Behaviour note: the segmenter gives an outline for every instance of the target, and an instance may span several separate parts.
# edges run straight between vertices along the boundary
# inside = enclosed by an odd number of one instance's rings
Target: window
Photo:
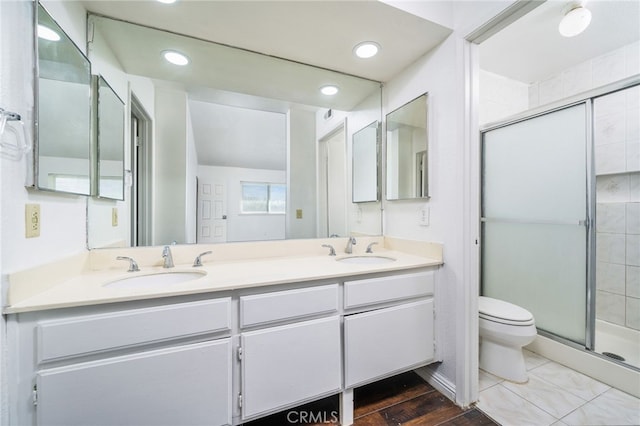
[[[286,184],[246,182],[241,182],[242,189],[241,210],[241,214],[253,214],[257,213],[268,214],[285,214],[286,208]]]

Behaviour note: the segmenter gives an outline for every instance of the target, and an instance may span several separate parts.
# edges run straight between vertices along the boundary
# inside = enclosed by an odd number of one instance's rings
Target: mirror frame
[[[352,181],[352,203],[357,204],[364,203],[379,202],[381,197],[381,142],[381,132],[382,126],[380,121],[376,120],[359,130],[353,133],[352,138],[352,147],[351,151],[352,161],[351,175]],[[356,162],[355,149],[356,135],[372,127],[375,127],[375,159],[376,163],[375,168],[375,174],[376,196],[374,199],[358,200],[355,199],[356,186],[355,173],[357,161]]]
[[[385,170],[386,174],[385,185],[385,200],[390,201],[419,200],[430,200],[429,189],[429,120],[429,93],[426,92],[412,99],[385,115]],[[389,143],[388,134],[389,116],[402,110],[413,103],[424,97],[425,106],[424,122],[425,136],[424,151],[417,152],[416,155],[420,155],[421,158],[415,157],[411,160],[416,163],[417,169],[421,164],[424,168],[423,174],[415,176],[416,189],[421,188],[420,194],[412,197],[407,197],[389,198]]]
[[[33,1],[34,43],[34,134],[33,157],[33,170],[29,171],[29,175],[27,179],[26,186],[35,188],[42,191],[81,195],[89,197],[93,194],[94,179],[92,175],[94,151],[92,140],[94,112],[93,109],[93,96],[94,98],[91,69],[92,69],[91,63],[87,56],[78,46],[44,6],[38,1]],[[39,50],[40,44],[38,34],[39,17],[40,9],[54,22],[61,34],[79,54],[86,63],[87,69],[89,95],[87,99],[87,108],[89,112],[88,119],[88,131],[86,137],[86,142],[89,152],[87,160],[88,164],[88,170],[87,177],[89,181],[88,192],[61,191],[54,188],[44,187],[39,184],[40,174],[40,141],[41,121],[40,117],[41,109],[39,104],[41,97],[40,79],[41,74],[40,69],[40,57]]]
[[[124,182],[125,168],[125,144],[126,114],[125,103],[118,95],[112,87],[102,75],[93,75],[94,82],[93,86],[94,92],[95,130],[94,134],[95,140],[95,158],[92,164],[95,164],[94,189],[93,194],[99,198],[124,201],[125,197],[125,186]],[[119,145],[122,158],[122,166],[119,175],[121,193],[120,197],[113,197],[102,193],[101,188],[102,176],[101,151],[102,142],[101,139],[101,110],[100,105],[102,88],[109,90],[109,94],[114,96],[121,106],[122,126],[120,130],[120,139],[115,142]]]

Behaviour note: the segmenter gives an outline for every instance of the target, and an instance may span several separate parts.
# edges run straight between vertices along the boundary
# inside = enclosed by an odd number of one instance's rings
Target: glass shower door
[[[539,329],[584,345],[586,341],[587,309],[587,254],[589,242],[588,192],[587,165],[588,156],[587,103],[575,105],[483,132],[482,221],[482,295],[501,299],[519,305],[532,312]]]

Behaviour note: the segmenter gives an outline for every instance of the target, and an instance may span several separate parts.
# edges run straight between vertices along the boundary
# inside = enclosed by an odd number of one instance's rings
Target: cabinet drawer
[[[345,295],[344,300],[345,308],[353,308],[380,303],[411,298],[432,295],[434,291],[434,271],[411,274],[399,275],[377,278],[345,282]]]
[[[338,306],[338,284],[332,284],[323,286],[246,296],[240,297],[240,317],[241,327],[245,327],[271,323],[282,320],[291,319],[298,319],[319,314],[328,314],[337,312]]]
[[[231,325],[231,298],[184,303],[166,306],[131,310],[106,314],[82,316],[60,320],[42,321],[37,325],[37,352],[38,362],[42,362],[141,344],[209,333],[229,333]]]

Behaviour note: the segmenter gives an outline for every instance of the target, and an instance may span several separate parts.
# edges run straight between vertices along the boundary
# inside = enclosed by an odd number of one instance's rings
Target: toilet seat
[[[483,296],[480,296],[478,304],[479,310],[479,317],[486,320],[508,325],[517,326],[529,326],[534,324],[534,319],[532,314],[525,309],[513,304],[504,301]]]

